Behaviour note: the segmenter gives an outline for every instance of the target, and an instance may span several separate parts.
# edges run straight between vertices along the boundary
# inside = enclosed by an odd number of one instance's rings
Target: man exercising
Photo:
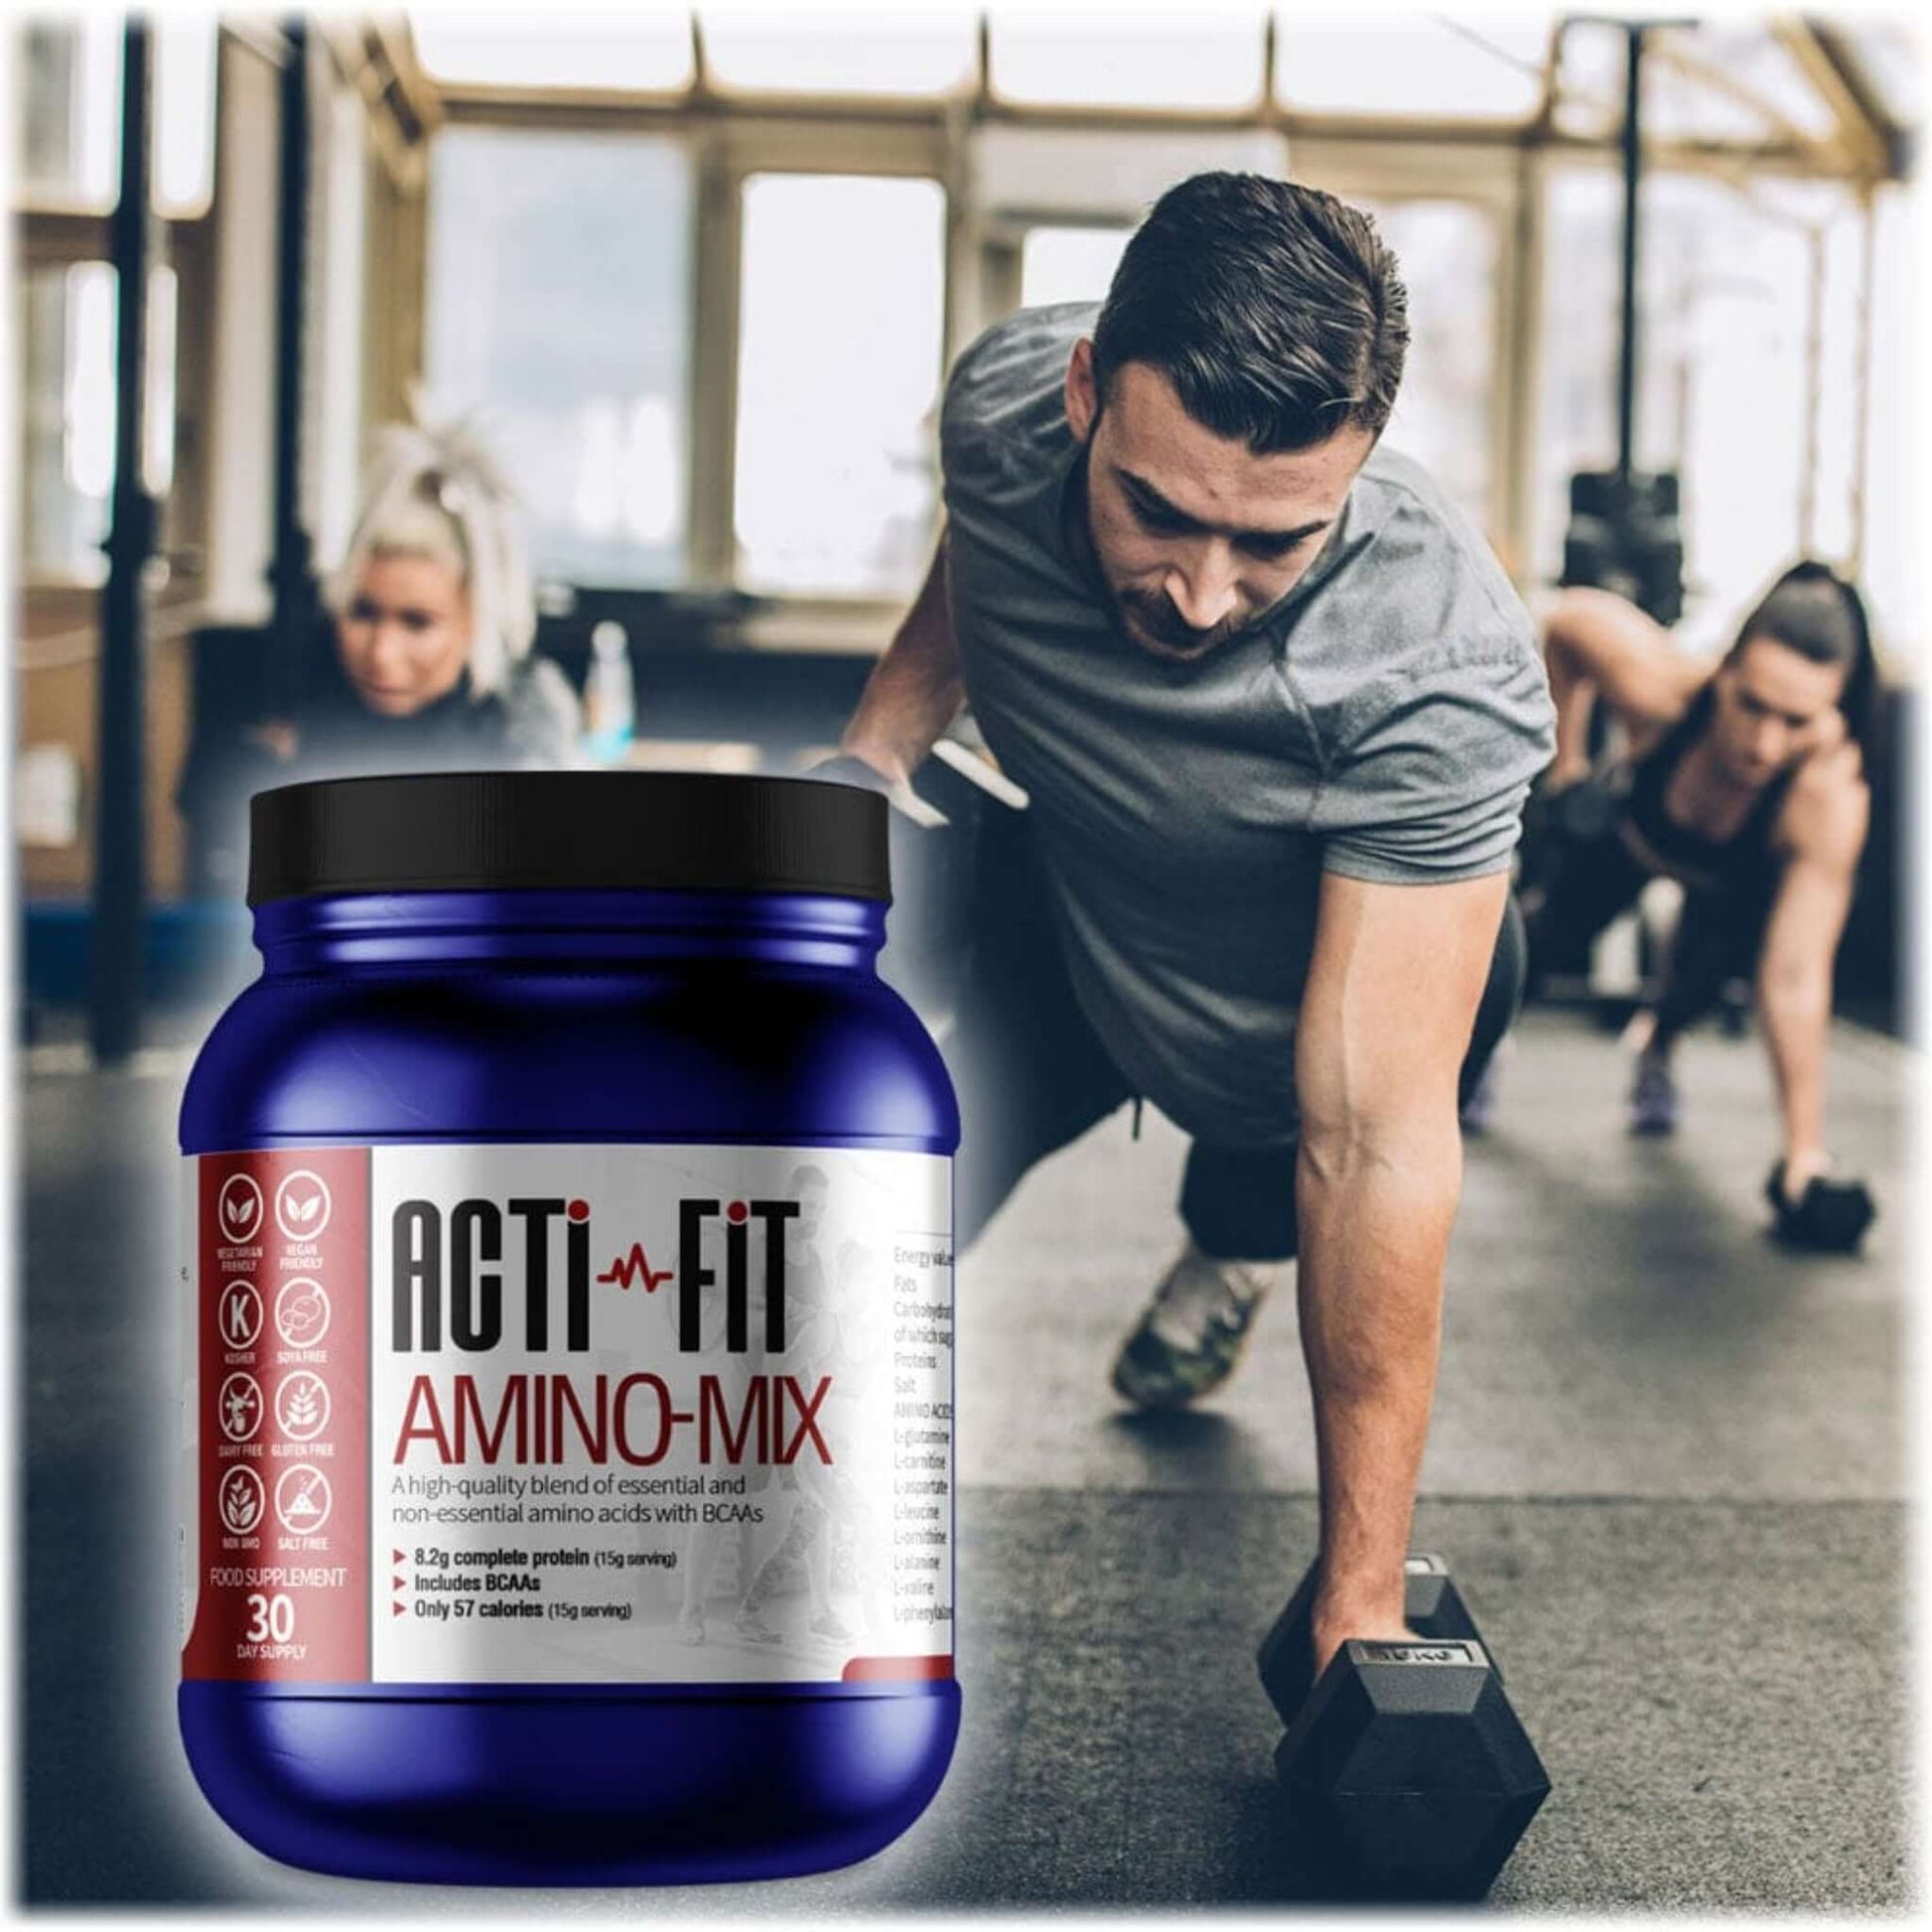
[[[1106,303],[1024,311],[987,331],[955,363],[940,414],[946,523],[931,573],[851,718],[841,746],[898,793],[964,701],[1029,810],[987,814],[975,942],[946,1046],[962,1105],[957,1237],[966,1246],[1028,1169],[1129,1100],[1150,1099],[1192,1137],[1179,1209],[1188,1237],[1116,1360],[1115,1387],[1145,1407],[1186,1403],[1219,1386],[1285,1259],[1299,1255],[1299,1304],[1317,1432],[1323,1569],[1312,1621],[1317,1666],[1347,1637],[1403,1634],[1403,1567],[1437,1365],[1444,1257],[1460,1187],[1459,1092],[1509,1023],[1521,975],[1519,927],[1504,917],[1523,798],[1552,752],[1552,710],[1533,627],[1483,543],[1417,466],[1378,446],[1402,374],[1408,321],[1397,265],[1366,216],[1311,189],[1253,176],[1208,173],[1172,189],[1129,242]]]
[[[1671,1054],[1682,1032],[1714,1004],[1727,979],[1753,977],[1782,1119],[1782,1157],[1766,1186],[1780,1233],[1797,1245],[1830,1249],[1856,1245],[1872,1213],[1863,1185],[1831,1177],[1825,1135],[1825,1079],[1834,965],[1866,833],[1870,800],[1863,769],[1877,680],[1866,618],[1857,591],[1822,563],[1803,561],[1783,574],[1747,617],[1716,671],[1675,647],[1668,632],[1626,600],[1599,590],[1570,589],[1544,621],[1548,668],[1558,714],[1558,754],[1546,781],[1551,822],[1593,823],[1595,837],[1556,839],[1550,876],[1524,891],[1533,985],[1555,970],[1582,968],[1590,942],[1656,877],[1681,883],[1684,900],[1658,996],[1634,1021],[1630,1126],[1637,1133],[1670,1133],[1679,1111]],[[1603,773],[1593,773],[1587,750],[1590,712],[1601,701],[1623,739]],[[1565,806],[1571,787],[1591,806],[1582,815]]]

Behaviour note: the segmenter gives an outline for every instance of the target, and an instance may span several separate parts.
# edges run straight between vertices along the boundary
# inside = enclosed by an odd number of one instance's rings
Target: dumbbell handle
[[[1312,1686],[1311,1615],[1318,1567],[1311,1565],[1259,1648],[1257,1664],[1263,1686],[1286,1725],[1293,1722]],[[1405,1620],[1426,1640],[1482,1642],[1469,1606],[1451,1580],[1448,1565],[1438,1554],[1417,1554],[1405,1561]]]

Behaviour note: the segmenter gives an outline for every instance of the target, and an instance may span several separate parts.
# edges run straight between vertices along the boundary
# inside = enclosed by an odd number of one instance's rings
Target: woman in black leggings
[[[1672,877],[1684,887],[1683,910],[1656,1001],[1634,1022],[1633,1131],[1670,1132],[1678,1109],[1670,1056],[1681,1032],[1714,1004],[1726,979],[1751,976],[1778,1091],[1783,1155],[1767,1188],[1784,1233],[1828,1247],[1855,1242],[1870,1212],[1863,1190],[1832,1180],[1824,1131],[1827,1036],[1836,951],[1850,905],[1870,807],[1864,768],[1876,680],[1867,622],[1858,592],[1823,564],[1806,561],[1785,572],[1746,619],[1716,671],[1684,655],[1663,628],[1622,598],[1592,589],[1566,591],[1545,621],[1548,669],[1558,712],[1558,752],[1544,785],[1552,823],[1593,823],[1594,837],[1554,841],[1555,866],[1524,891],[1532,992],[1551,972],[1581,967],[1593,937],[1655,878]],[[1587,750],[1591,708],[1608,705],[1623,745],[1607,771],[1592,773]]]

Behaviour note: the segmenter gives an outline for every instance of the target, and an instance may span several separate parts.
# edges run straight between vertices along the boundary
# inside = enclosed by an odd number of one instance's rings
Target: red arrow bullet
[[[406,1561],[406,1554],[401,1550],[394,1550],[392,1553],[392,1562],[399,1565]]]
[[[392,1605],[392,1614],[399,1617],[407,1614],[407,1606],[399,1601]]]

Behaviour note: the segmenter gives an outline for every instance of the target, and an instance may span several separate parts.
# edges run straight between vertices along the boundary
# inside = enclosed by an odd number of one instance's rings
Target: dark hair
[[[1727,656],[1733,658],[1754,638],[1766,638],[1790,648],[1816,664],[1845,666],[1846,674],[1838,706],[1868,764],[1873,755],[1879,687],[1876,663],[1865,607],[1857,589],[1823,562],[1806,558],[1783,573],[1742,622]]]
[[[1103,405],[1113,374],[1130,361],[1148,362],[1169,376],[1189,416],[1218,435],[1243,438],[1257,455],[1310,448],[1351,424],[1379,435],[1393,408],[1408,345],[1407,296],[1396,261],[1367,215],[1323,192],[1252,174],[1209,172],[1168,190],[1129,241],[1094,330],[1094,376]]]

